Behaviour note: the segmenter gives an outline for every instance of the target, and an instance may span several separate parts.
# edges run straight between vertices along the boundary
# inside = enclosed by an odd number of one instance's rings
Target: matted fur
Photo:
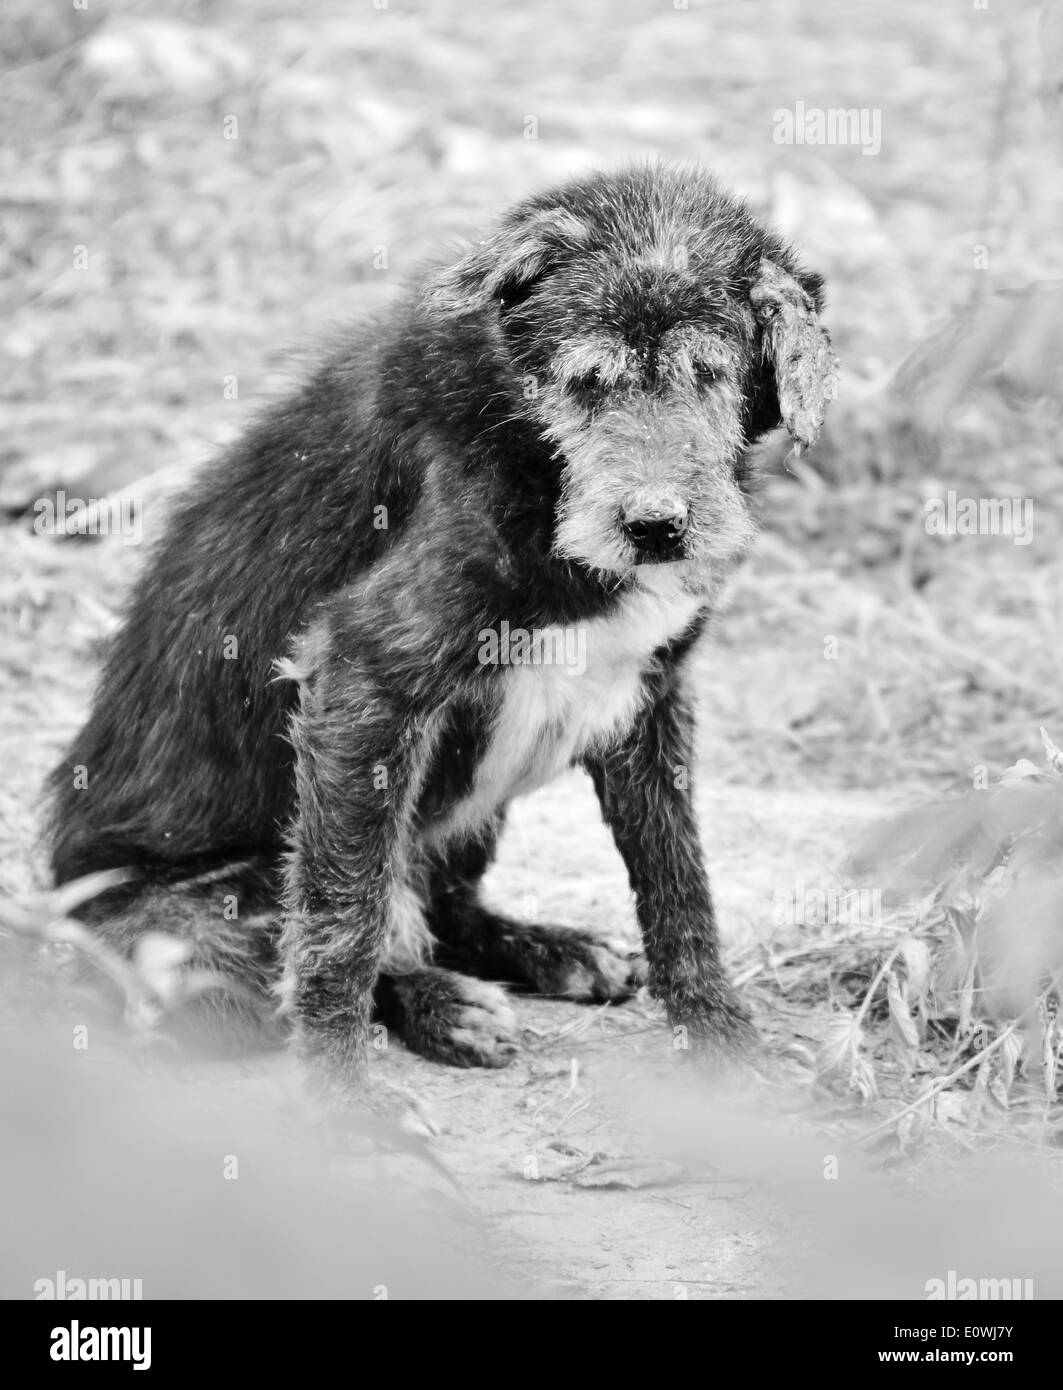
[[[646,166],[578,180],[513,207],[484,241],[424,278],[389,315],[350,330],[299,392],[270,409],[189,492],[132,598],[87,722],[53,778],[52,859],[57,881],[103,867],[132,866],[138,878],[91,909],[95,925],[126,949],[147,929],[194,936],[196,965],[220,964],[259,999],[272,977],[301,1052],[344,1083],[361,1076],[372,1006],[413,1045],[449,1063],[499,1065],[512,1053],[515,1022],[501,994],[463,979],[458,969],[590,998],[621,998],[644,977],[694,1041],[741,1048],[752,1036],[748,1015],[724,976],[691,796],[692,723],[684,673],[720,580],[754,535],[747,499],[750,444],[782,423],[800,446],[813,441],[834,388],[834,360],[819,317],[823,286],[747,208],[699,170]],[[476,894],[510,800],[576,763],[589,771],[633,888],[646,961],[588,934],[521,924],[484,909]],[[222,921],[212,882],[248,896],[246,913]]]

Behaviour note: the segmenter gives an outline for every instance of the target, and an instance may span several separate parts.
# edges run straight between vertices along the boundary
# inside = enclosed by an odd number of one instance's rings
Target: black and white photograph
[[[865,1367],[893,1362],[1034,1364],[1035,1306],[1063,1297],[1063,264],[1063,4],[1058,0],[498,0],[5,0],[0,42],[0,1292],[30,1363],[146,1371],[239,1366],[290,1304],[329,1301],[725,1302],[746,1307],[712,1338],[782,1368],[787,1318]],[[221,1308],[227,1348],[192,1353],[165,1309],[174,1300]]]

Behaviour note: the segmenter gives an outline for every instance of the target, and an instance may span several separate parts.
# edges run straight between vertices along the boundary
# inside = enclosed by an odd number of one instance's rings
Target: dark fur
[[[688,782],[675,774],[694,757],[682,671],[721,572],[749,536],[742,495],[750,443],[783,421],[800,443],[815,438],[828,396],[832,358],[818,318],[822,283],[743,207],[700,173],[645,168],[587,179],[519,205],[488,240],[431,277],[386,318],[355,330],[298,393],[274,407],[203,477],[178,511],[110,649],[89,719],[53,779],[52,861],[57,882],[106,867],[133,866],[138,880],[97,902],[90,915],[124,949],[145,929],[174,930],[195,940],[194,965],[229,969],[263,1005],[282,966],[298,1046],[345,1079],[359,1075],[375,988],[380,1014],[425,1052],[452,1062],[499,1063],[513,1047],[505,1007],[444,965],[589,998],[619,998],[639,981],[638,966],[589,935],[522,926],[487,912],[475,896],[504,813],[504,801],[459,834],[435,832],[472,788],[501,712],[508,672],[478,663],[478,632],[607,622],[652,577],[636,530],[674,511],[673,546],[699,610],[643,661],[638,711],[607,742],[579,748],[632,881],[653,991],[694,1037],[743,1044],[751,1028],[723,973]],[[401,891],[417,896],[439,945],[434,959],[379,968]],[[237,894],[239,919],[223,920],[223,893]],[[77,765],[88,769],[88,789],[73,789]],[[223,657],[229,637],[239,641],[238,660]]]

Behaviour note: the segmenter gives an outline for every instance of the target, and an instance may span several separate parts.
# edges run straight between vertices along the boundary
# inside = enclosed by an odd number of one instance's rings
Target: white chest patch
[[[447,838],[476,829],[509,799],[531,792],[554,778],[584,754],[621,738],[632,725],[643,694],[642,679],[654,651],[684,632],[706,600],[681,593],[638,590],[627,596],[615,614],[567,629],[528,634],[528,641],[517,647],[509,633],[502,652],[518,651],[501,674],[503,696],[486,752],[479,765],[469,794],[435,831]]]

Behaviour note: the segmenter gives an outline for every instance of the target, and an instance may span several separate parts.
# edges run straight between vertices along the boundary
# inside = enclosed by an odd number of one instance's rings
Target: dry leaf
[[[904,1047],[912,1051],[918,1050],[920,1040],[918,1029],[909,1009],[904,986],[892,969],[887,975],[887,995],[891,1024]]]
[[[574,1175],[573,1185],[587,1188],[621,1188],[633,1190],[654,1186],[673,1185],[685,1179],[685,1170],[678,1164],[665,1159],[642,1158],[613,1158],[596,1156],[588,1166]]]
[[[1041,726],[1040,733],[1044,746],[1048,763],[1051,769],[1058,775],[1063,776],[1063,751],[1051,739],[1045,727]]]

